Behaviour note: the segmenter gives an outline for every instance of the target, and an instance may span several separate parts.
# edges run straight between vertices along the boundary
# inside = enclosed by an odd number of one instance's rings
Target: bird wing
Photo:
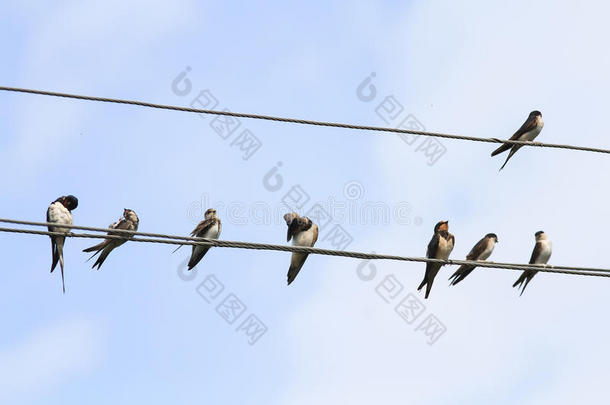
[[[479,241],[472,249],[469,253],[466,258],[468,260],[477,260],[486,249],[487,247],[487,238],[485,237]]]
[[[522,135],[535,129],[537,120],[536,121],[536,116],[529,116],[528,118],[523,124],[513,135],[510,139],[511,140],[518,140]]]
[[[518,140],[524,134],[536,128],[536,116],[530,116],[517,131],[513,134],[509,140]],[[507,150],[514,146],[519,146],[505,143],[492,152],[491,156],[494,156]]]
[[[311,226],[311,222],[307,221],[304,217],[302,218],[297,216],[296,218],[291,218],[289,225],[287,220],[288,227],[287,234],[287,241],[290,241],[297,233],[308,230]]]
[[[202,237],[206,234],[209,229],[215,224],[215,218],[211,218],[200,222],[192,232],[191,231],[191,236]]]
[[[133,222],[125,218],[122,218],[117,224],[113,226],[113,229],[128,230],[130,229],[133,224],[131,223]],[[113,232],[111,231],[107,233],[110,235],[114,233]],[[115,233],[116,234],[121,234],[119,233]]]
[[[298,214],[294,212],[292,212],[285,214],[283,217],[286,222],[286,223],[289,227],[290,225],[295,218],[298,218]]]
[[[51,206],[49,206],[46,213],[46,221],[48,222],[52,222],[51,219]],[[51,226],[48,226],[48,229],[51,233]]]
[[[92,258],[105,248],[111,243],[120,240],[110,239],[104,239],[103,241],[96,245],[90,247],[83,250],[83,252],[91,252],[95,251],[97,252],[88,259],[89,260]],[[132,223],[128,220],[122,217],[119,221],[112,224],[108,227],[114,229],[129,230]],[[126,236],[124,233],[115,232],[111,231],[107,232],[107,236],[108,235]]]
[[[51,235],[50,236],[52,247],[52,260],[51,271],[52,273],[57,264],[59,259],[56,244],[56,237]],[[52,222],[51,213],[51,205],[47,210],[46,219],[47,217],[47,222]],[[53,231],[52,226],[48,226],[49,233]]]
[[[298,222],[299,216],[295,212],[291,212],[284,215],[284,220],[285,220],[288,227],[287,234],[287,242],[288,240],[289,242],[296,232],[296,230],[298,227]]]
[[[315,244],[318,238],[318,227],[317,225],[313,225],[313,235],[311,247],[313,247]]]
[[[543,245],[541,242],[537,242],[535,246],[530,259],[529,264],[535,264],[536,259],[539,257],[543,249]]]
[[[429,243],[427,248],[427,252],[426,256],[429,258],[435,258],[438,249],[440,237],[438,233],[435,233],[435,234]]]

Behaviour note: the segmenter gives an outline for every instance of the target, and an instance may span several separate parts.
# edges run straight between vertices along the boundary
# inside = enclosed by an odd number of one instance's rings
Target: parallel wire
[[[120,235],[75,233],[70,232],[66,233],[0,227],[0,232],[82,238],[127,240],[135,242],[177,245],[206,246],[245,249],[293,252],[355,258],[367,260],[385,260],[434,263],[453,265],[473,265],[478,267],[507,269],[521,271],[530,270],[553,273],[601,277],[610,277],[610,269],[566,266],[540,265],[531,265],[464,260],[445,260],[420,257],[412,257],[350,251],[342,251],[309,247],[246,242],[221,240],[139,232],[123,230],[76,226],[69,227],[76,229],[98,230],[102,232],[110,231],[126,234]],[[18,223],[23,222],[29,225],[39,224],[43,226],[51,225],[59,228],[58,224],[0,219],[0,222]],[[145,236],[153,235],[156,237],[134,237],[133,236]]]
[[[599,153],[610,154],[610,149],[570,145],[545,143],[528,141],[504,140],[496,138],[484,138],[452,134],[422,131],[399,128],[395,128],[349,124],[323,121],[310,120],[255,114],[194,108],[152,103],[134,100],[121,99],[100,97],[22,88],[4,86],[0,86],[0,90],[4,91],[24,93],[73,99],[140,106],[144,107],[214,115],[292,123],[297,124],[371,131],[418,135],[442,138],[491,143],[502,143],[516,145],[577,150]]]
[[[90,231],[99,232],[110,232],[129,235],[136,235],[148,237],[173,239],[184,240],[199,240],[202,238],[196,238],[177,235],[161,234],[157,233],[135,232],[127,230],[108,228],[73,225],[67,226],[68,225],[63,226],[56,223],[42,222],[18,220],[4,218],[0,218],[0,223],[7,223],[24,225],[35,226],[42,226],[46,227],[51,226],[55,228],[66,228]]]

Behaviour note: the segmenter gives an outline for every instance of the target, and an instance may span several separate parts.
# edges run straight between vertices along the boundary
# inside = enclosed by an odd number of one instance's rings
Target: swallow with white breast
[[[539,231],[535,233],[536,243],[530,259],[529,264],[537,264],[546,265],[552,254],[552,243],[544,231]],[[521,287],[521,290],[520,297],[529,283],[538,271],[534,270],[525,270],[513,285],[513,287]]]
[[[128,239],[105,239],[103,242],[83,250],[83,252],[95,252],[87,261],[89,260],[101,252],[101,253],[92,267],[94,269],[97,265],[98,270],[111,252],[116,248],[125,243]],[[110,229],[125,230],[134,232],[138,230],[139,222],[139,218],[133,210],[129,209],[124,209],[123,217],[116,222],[109,226]],[[113,232],[112,230],[107,233],[109,235],[123,236],[127,238],[130,238],[134,236],[121,232]]]
[[[308,217],[301,217],[297,214],[293,212],[284,215],[284,219],[288,227],[287,234],[287,241],[293,240],[293,246],[302,246],[313,247],[317,240],[318,236],[318,226],[314,224]],[[303,253],[293,252],[292,254],[290,267],[287,276],[287,284],[289,285],[293,282],[303,265],[308,256],[308,253]]]
[[[495,245],[498,241],[497,235],[493,233],[488,233],[473,247],[466,257],[466,260],[473,261],[484,261],[490,256],[494,249]],[[450,285],[455,285],[461,281],[473,271],[477,267],[474,265],[461,265],[455,273],[450,278]]]
[[[191,233],[191,236],[196,237],[210,239],[218,239],[220,235],[222,227],[220,219],[217,216],[215,209],[209,208],[204,215],[204,220],[199,223]],[[188,265],[188,271],[195,267],[204,256],[210,248],[210,246],[198,245],[192,245],[192,253]]]
[[[48,223],[55,223],[59,225],[73,225],[73,217],[71,211],[77,208],[78,204],[78,199],[72,195],[60,197],[50,204],[47,210],[47,214],[46,218]],[[63,294],[65,292],[64,269],[63,249],[65,241],[65,236],[55,236],[51,235],[52,253],[52,264],[50,272],[52,273],[59,261],[61,272]],[[62,227],[48,226],[49,232],[53,232],[67,234],[71,229],[67,227]]]
[[[530,113],[527,119],[524,123],[513,135],[509,140],[518,141],[533,141],[540,133],[544,125],[542,118],[542,114],[536,110]],[[491,153],[492,157],[510,149],[507,159],[499,170],[503,170],[509,159],[524,145],[511,144],[505,143]]]
[[[448,232],[448,221],[440,221],[435,225],[434,234],[428,245],[426,257],[429,258],[447,260],[454,246],[455,240],[454,236]],[[438,263],[426,262],[426,268],[425,275],[421,283],[418,288],[419,292],[426,284],[426,289],[425,298],[427,299],[430,293],[434,279],[443,264]]]

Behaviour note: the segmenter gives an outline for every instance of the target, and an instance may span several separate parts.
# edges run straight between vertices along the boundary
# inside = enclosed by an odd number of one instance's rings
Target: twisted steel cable
[[[372,260],[386,260],[416,262],[428,262],[452,265],[473,265],[484,268],[497,268],[521,271],[528,270],[564,274],[603,277],[610,277],[610,269],[571,266],[535,265],[527,264],[501,263],[482,261],[460,260],[450,259],[446,260],[417,257],[335,250],[309,247],[283,245],[210,239],[191,237],[113,229],[78,226],[66,226],[67,228],[80,229],[103,232],[111,231],[123,234],[119,235],[77,233],[67,232],[67,233],[0,227],[0,232],[54,236],[63,236],[79,238],[110,239],[123,239],[134,242],[166,244],[171,245],[201,245],[217,247],[259,250],[293,252]],[[6,219],[0,218],[0,222],[14,223],[27,225],[44,226],[52,225],[58,227],[58,224]]]
[[[14,87],[0,86],[0,90],[5,91],[74,99],[81,100],[131,105],[152,108],[215,115],[236,117],[307,125],[371,131],[418,135],[442,138],[491,143],[501,143],[536,147],[566,149],[610,154],[610,150],[601,148],[571,145],[546,143],[529,141],[506,140],[495,138],[485,138],[445,133],[421,131],[408,129],[348,124],[342,123],[291,118],[257,114],[201,109],[161,104],[132,100],[91,96]]]

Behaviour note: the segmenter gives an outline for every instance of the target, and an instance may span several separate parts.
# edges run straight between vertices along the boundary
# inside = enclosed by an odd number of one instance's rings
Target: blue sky
[[[93,241],[71,238],[66,245],[66,295],[61,294],[60,274],[49,275],[50,245],[47,237],[2,234],[4,278],[0,286],[0,401],[19,404],[114,403],[372,403],[569,403],[596,400],[607,391],[606,343],[610,334],[600,312],[607,295],[604,279],[538,274],[520,299],[511,285],[519,274],[506,270],[475,271],[464,283],[450,289],[446,280],[454,269],[443,268],[427,301],[415,290],[424,273],[424,265],[381,262],[371,266],[356,260],[311,255],[293,286],[284,285],[289,258],[286,253],[218,249],[210,251],[188,281],[181,270],[189,249],[171,254],[171,246],[129,243],[114,251],[100,271],[92,271],[82,250]],[[533,108],[541,110],[546,124],[539,141],[609,147],[605,131],[610,58],[606,52],[608,6],[601,2],[559,3],[549,1],[479,2],[262,2],[239,5],[186,1],[154,5],[141,1],[2,3],[0,44],[5,59],[0,66],[3,85],[44,89],[188,106],[201,91],[209,90],[221,109],[371,125],[394,125],[411,113],[427,130],[485,137],[509,137]],[[609,217],[607,183],[610,164],[604,155],[524,147],[499,174],[504,157],[489,158],[493,145],[442,140],[446,152],[432,166],[423,151],[394,135],[246,120],[225,140],[210,127],[214,117],[115,105],[2,93],[0,155],[4,193],[0,206],[0,216],[43,221],[47,205],[61,194],[75,194],[81,203],[74,214],[76,224],[107,227],[128,207],[139,213],[141,231],[188,235],[207,200],[219,210],[225,239],[285,244],[282,200],[296,186],[310,197],[300,211],[305,214],[317,203],[334,208],[331,222],[322,229],[317,247],[334,248],[330,232],[338,226],[349,235],[347,249],[422,256],[436,222],[447,218],[457,241],[452,257],[461,259],[484,233],[497,232],[500,242],[490,260],[524,262],[530,257],[535,232],[543,228],[554,242],[553,264],[607,267],[603,241],[593,238]],[[426,308],[410,325],[394,311],[399,302],[412,293]],[[246,309],[229,325],[215,309],[233,293]],[[238,327],[251,314],[268,328],[253,346]],[[381,224],[361,219],[365,205],[377,204],[399,213]],[[418,325],[432,315],[447,329],[431,346]],[[388,124],[375,110],[390,95],[404,107],[402,113]],[[235,140],[246,129],[263,144],[247,161]],[[212,276],[225,287],[210,304],[196,291]],[[364,102],[357,94],[357,87],[374,72],[375,99]],[[191,90],[182,96],[175,93],[172,83],[187,68]],[[264,179],[274,167],[282,183],[275,192]],[[400,292],[390,298],[383,291],[390,281]],[[376,271],[368,282],[358,271]]]

